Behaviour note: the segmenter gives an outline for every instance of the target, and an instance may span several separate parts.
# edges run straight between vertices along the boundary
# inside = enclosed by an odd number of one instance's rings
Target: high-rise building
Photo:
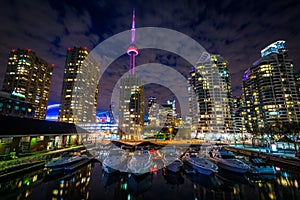
[[[177,120],[176,107],[176,101],[174,100],[167,100],[166,103],[162,104],[159,108],[158,111],[158,118],[159,126],[162,127],[174,127]]]
[[[158,119],[159,121],[158,117],[159,109],[159,104],[155,103],[154,102],[148,110],[148,125],[155,126],[159,126]]]
[[[61,106],[59,110],[59,121],[74,123],[92,123],[96,121],[96,112],[98,97],[98,89],[97,74],[99,74],[99,67],[97,67],[97,62],[92,58],[88,57],[88,51],[86,47],[75,47],[72,49],[68,47],[66,58],[64,72],[63,83],[61,95]]]
[[[132,35],[131,39],[131,43],[127,50],[127,53],[130,57],[130,72],[128,76],[121,79],[120,86],[120,91],[119,114],[119,128],[121,132],[125,134],[127,138],[133,139],[137,139],[140,131],[144,123],[144,88],[139,78],[134,74],[135,62],[135,58],[138,54],[138,49],[135,44],[135,14],[133,10],[132,27],[131,31]]]
[[[16,50],[12,49],[9,55],[8,61],[7,68],[2,89],[3,91],[22,97],[22,101],[31,104],[34,110],[33,118],[38,119],[45,119],[49,96],[50,94],[50,89],[52,78],[53,65],[51,65],[41,58],[36,55],[36,53],[29,49],[18,49]]]
[[[210,59],[202,63],[198,63],[191,71],[188,79],[190,86],[188,89],[190,94],[189,101],[190,102],[191,124],[192,128],[199,133],[212,134],[234,133],[233,114],[232,94],[227,61],[219,55],[210,55]]]
[[[148,116],[149,121],[149,125],[157,126],[162,128],[163,127],[174,127],[179,120],[179,116],[177,115],[176,108],[176,100],[166,100],[166,102],[160,105],[155,102],[153,103],[148,112],[149,118]],[[153,98],[152,96],[151,99]]]
[[[261,57],[256,61],[244,72],[243,81],[243,90],[247,112],[246,117],[246,123],[248,131],[253,132],[268,126],[276,126],[280,123],[286,123],[297,122],[300,118],[300,112],[299,108],[300,104],[299,99],[299,95],[295,78],[294,68],[292,59],[288,59],[288,51],[286,47],[286,41],[280,40],[269,45],[261,51]]]
[[[156,97],[149,97],[148,100],[147,117],[148,115],[148,124],[144,124],[147,125],[151,125],[152,122],[152,125],[156,123],[156,118],[158,110],[158,106]]]
[[[137,136],[139,129],[143,126],[144,122],[144,88],[141,84],[140,80],[134,75],[129,75],[128,77],[121,79],[120,88],[120,93],[119,116],[119,129],[126,134],[131,135],[127,137],[131,138]]]
[[[235,133],[238,134],[242,135],[246,133],[247,133],[246,127],[245,124],[245,113],[246,111],[245,106],[244,99],[241,95],[240,97],[234,97],[233,100],[233,105],[234,121]]]
[[[297,90],[300,97],[300,73],[298,72],[299,73],[295,73],[295,79],[297,87]]]
[[[156,97],[149,97],[148,100],[148,113],[152,105],[155,105],[153,104],[157,103]]]

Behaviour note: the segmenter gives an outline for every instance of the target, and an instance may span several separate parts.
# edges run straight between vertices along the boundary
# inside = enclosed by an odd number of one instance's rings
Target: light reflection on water
[[[300,199],[300,193],[299,186],[300,176],[299,172],[279,171],[276,176],[256,179],[246,176],[237,175],[227,172],[220,172],[215,176],[209,176],[180,173],[175,174],[164,169],[138,176],[133,175],[126,173],[119,173],[109,174],[102,172],[101,162],[94,162],[84,166],[74,172],[67,174],[58,174],[50,176],[43,169],[32,172],[20,177],[12,178],[8,180],[1,180],[0,187],[0,199],[18,199],[22,200],[27,199],[68,199],[73,200],[80,199],[118,199],[122,200],[139,199],[173,199],[191,199],[195,200],[206,199],[212,200],[217,199],[241,199],[245,200],[260,199],[284,199],[293,200]]]

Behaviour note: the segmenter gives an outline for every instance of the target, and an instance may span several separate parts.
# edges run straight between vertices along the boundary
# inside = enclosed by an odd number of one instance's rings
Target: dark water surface
[[[178,199],[187,200],[215,200],[219,199],[254,200],[278,199],[283,200],[300,200],[300,191],[299,187],[300,179],[300,170],[288,171],[290,170],[277,167],[277,175],[268,177],[253,178],[247,175],[243,176],[228,172],[221,171],[215,176],[208,176],[193,174],[187,174],[183,172],[175,174],[164,169],[138,176],[126,173],[122,173],[106,174],[102,169],[100,162],[94,162],[85,165],[73,172],[65,174],[52,174],[50,177],[43,168],[18,177],[12,177],[7,180],[0,180],[0,199],[15,199],[24,200],[29,199],[38,200],[42,199],[61,200],[101,199],[102,200],[129,200],[133,199],[142,200],[174,200]]]

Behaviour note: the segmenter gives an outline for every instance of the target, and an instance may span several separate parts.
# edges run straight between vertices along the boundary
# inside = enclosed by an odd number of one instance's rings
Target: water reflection
[[[128,178],[126,182],[127,182],[128,186],[128,193],[133,196],[138,196],[144,193],[151,188],[152,184],[152,173],[144,173],[146,174],[138,175],[132,174],[128,174]]]
[[[300,193],[299,186],[300,176],[298,171],[292,172],[282,169],[274,176],[258,178],[247,175],[243,176],[237,175],[233,173],[221,172],[214,176],[208,176],[183,172],[175,173],[171,172],[165,169],[160,169],[156,172],[151,172],[141,175],[134,175],[123,172],[109,173],[105,173],[100,162],[96,162],[85,165],[73,172],[66,174],[59,174],[54,176],[50,176],[42,169],[17,177],[12,177],[8,180],[0,180],[0,193],[1,199],[38,199],[70,199],[74,200],[81,199],[116,199],[120,200],[149,199],[208,199],[212,200],[229,199],[241,199],[245,200],[256,199],[260,200],[271,199],[286,199],[293,200],[300,199]]]
[[[39,169],[39,170],[25,174],[26,175],[17,176],[15,177],[11,176],[5,179],[1,179],[0,184],[0,193],[1,199],[15,199],[20,200],[27,199],[31,199],[33,193],[32,189],[35,185],[40,184],[45,177],[46,177],[46,173],[43,169]]]
[[[91,175],[92,164],[91,163],[82,167],[78,170],[74,172],[63,174],[62,177],[56,178],[56,177],[52,180],[51,181],[52,176],[48,179],[45,178],[43,183],[39,185],[39,186],[35,188],[36,192],[36,196],[33,196],[33,198],[40,199],[88,199],[89,197],[89,187]]]
[[[184,182],[184,178],[181,172],[179,173],[175,173],[164,168],[162,172],[163,174],[163,176],[167,182],[168,183],[172,185],[177,185],[175,186],[182,185]]]
[[[106,173],[104,170],[102,174],[101,183],[105,186],[103,187],[108,187],[113,184],[114,184],[118,181],[120,180],[121,174],[121,173],[117,171],[114,173]]]

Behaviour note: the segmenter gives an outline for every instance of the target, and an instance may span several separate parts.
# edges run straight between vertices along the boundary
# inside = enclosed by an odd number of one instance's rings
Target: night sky
[[[128,1],[116,0],[112,1],[96,0],[83,1],[77,0],[63,1],[59,0],[32,0],[28,1],[18,0],[6,1],[2,0],[0,8],[0,87],[2,87],[8,56],[11,49],[23,48],[35,51],[38,56],[55,65],[51,87],[50,102],[59,102],[62,84],[63,70],[67,48],[76,46],[85,46],[90,50],[109,37],[131,28],[131,13],[134,8],[136,12],[136,27],[161,27],[176,30],[191,37],[199,43],[210,53],[220,54],[228,61],[233,91],[233,96],[241,95],[241,89],[243,72],[256,60],[260,57],[260,50],[277,40],[285,40],[289,51],[289,57],[293,59],[296,72],[300,70],[300,1],[296,0],[272,1],[262,0],[258,1],[248,0],[217,0],[203,1],[199,0],[187,1],[178,0],[168,1]],[[137,58],[137,65],[150,61],[162,63],[181,70],[187,75],[191,66],[178,56],[165,52],[151,50],[141,53]],[[105,76],[107,80],[101,86],[99,98],[99,109],[108,109],[109,90],[113,87],[111,82],[127,70],[129,59],[125,52],[123,56],[115,62],[113,67],[109,68]],[[150,92],[145,95],[146,97],[154,95],[164,100],[172,97],[167,88],[159,88],[152,85],[145,86]]]

